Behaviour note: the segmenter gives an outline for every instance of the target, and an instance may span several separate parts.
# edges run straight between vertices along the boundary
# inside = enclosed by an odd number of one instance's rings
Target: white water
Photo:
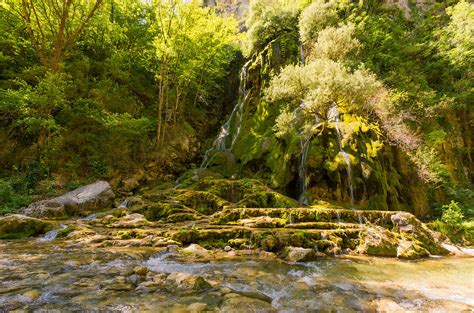
[[[305,65],[305,57],[304,50],[302,42],[301,41],[299,45],[300,53],[300,57],[302,65]]]
[[[48,232],[42,237],[38,238],[37,241],[44,242],[50,242],[54,240],[57,236],[58,232],[63,229],[66,228],[66,225],[62,225],[61,223],[61,228],[55,229]]]
[[[305,139],[306,140],[301,139],[301,157],[299,167],[299,175],[301,187],[301,193],[299,198],[299,202],[304,205],[308,205],[310,203],[309,202],[306,196],[307,185],[308,185],[306,172],[306,168],[307,158],[310,146],[311,141],[311,137],[310,137]]]
[[[336,130],[340,151],[339,153],[341,154],[346,164],[347,168],[347,172],[349,188],[351,203],[352,206],[354,203],[354,195],[352,181],[351,165],[350,158],[349,154],[345,152],[342,146],[342,137],[341,132],[339,126],[340,120],[339,111],[337,107],[338,106],[334,106],[329,110],[328,115],[328,121],[329,121],[333,122]]]
[[[300,159],[298,171],[300,183],[300,190],[299,202],[304,205],[308,205],[310,200],[306,197],[306,193],[308,185],[306,167],[307,169],[307,159],[311,143],[313,132],[316,128],[321,122],[321,119],[315,114],[315,122],[307,133],[302,132],[299,134],[301,149]],[[301,107],[305,107],[305,103],[303,101]],[[294,111],[294,115],[295,114],[298,109]]]
[[[240,133],[244,106],[248,99],[249,93],[246,89],[247,77],[247,69],[244,65],[242,69],[239,90],[239,99],[232,111],[228,119],[224,125],[222,125],[221,129],[211,148],[206,151],[203,161],[199,169],[204,169],[208,167],[210,163],[217,154],[219,152],[231,152],[236,141]],[[232,133],[232,127],[236,130]],[[230,146],[227,145],[230,139]]]

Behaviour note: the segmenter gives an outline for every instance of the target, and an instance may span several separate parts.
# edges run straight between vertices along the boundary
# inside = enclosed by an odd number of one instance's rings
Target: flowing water
[[[67,227],[66,225],[61,225],[61,228],[55,229],[48,232],[42,237],[38,238],[37,241],[42,242],[50,242],[56,239],[58,232]]]
[[[339,111],[337,107],[338,106],[334,106],[329,110],[328,115],[328,120],[333,122],[336,130],[340,151],[339,153],[341,154],[346,164],[347,168],[347,173],[348,179],[349,189],[351,204],[352,206],[354,203],[354,194],[352,182],[351,163],[349,154],[344,151],[342,144],[342,135],[339,126],[340,120]]]
[[[309,201],[306,195],[308,185],[307,172],[307,161],[309,150],[310,148],[314,130],[319,126],[322,121],[316,114],[315,116],[315,120],[313,125],[308,130],[299,132],[299,136],[301,149],[300,156],[300,160],[298,169],[298,173],[300,186],[300,195],[298,199],[299,203],[304,205],[308,205]],[[299,110],[305,106],[305,103],[303,102],[300,109],[299,107],[292,113],[296,115],[299,111]]]
[[[304,65],[305,65],[306,61],[305,63],[305,57],[303,44],[300,40],[299,44],[300,56],[301,64]]]
[[[222,127],[211,148],[206,151],[202,164],[201,163],[200,169],[204,169],[208,167],[211,162],[218,152],[224,152],[226,151],[231,152],[236,141],[240,133],[244,107],[250,93],[246,88],[247,80],[247,69],[244,65],[242,69],[239,90],[239,99],[232,111],[228,119]]]
[[[310,203],[309,202],[306,196],[307,186],[308,185],[306,172],[307,158],[310,146],[311,141],[311,137],[309,137],[305,139],[301,139],[301,157],[299,165],[299,175],[301,188],[301,192],[299,198],[299,202],[304,205],[308,205]]]
[[[271,304],[282,312],[312,312],[320,310],[337,312],[358,311],[374,311],[378,309],[405,311],[423,311],[432,310],[456,312],[474,307],[474,258],[433,258],[415,262],[378,258],[327,258],[315,262],[291,264],[273,261],[242,260],[238,261],[208,261],[200,263],[187,263],[174,261],[156,253],[152,248],[92,249],[49,243],[31,241],[0,242],[0,310],[13,310],[18,308],[30,311],[39,310],[82,310],[128,312],[146,312],[169,311],[197,302],[206,304],[208,310],[217,310],[224,297],[213,291],[182,295],[161,289],[150,293],[133,288],[110,287],[110,281],[124,276],[137,265],[143,265],[155,272],[180,272],[198,275],[239,292],[258,292],[270,297]]]

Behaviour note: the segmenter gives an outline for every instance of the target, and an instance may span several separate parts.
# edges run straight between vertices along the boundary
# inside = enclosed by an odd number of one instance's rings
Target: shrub
[[[18,210],[18,209],[27,205],[31,202],[31,198],[29,196],[17,194],[14,189],[12,185],[8,180],[0,179],[0,216],[9,213],[13,213]]]
[[[441,221],[450,226],[454,228],[460,227],[463,220],[463,214],[462,210],[459,206],[458,203],[452,200],[449,204],[442,207],[443,211],[442,218],[441,216]]]

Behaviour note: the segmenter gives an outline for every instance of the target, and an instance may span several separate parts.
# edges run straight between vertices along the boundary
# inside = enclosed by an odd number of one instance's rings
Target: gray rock
[[[178,252],[179,246],[177,245],[171,244],[173,245],[169,245],[165,248],[167,248],[167,252],[172,254],[176,254]]]
[[[232,250],[233,249],[229,246],[226,246],[224,249],[225,252],[228,252]]]
[[[168,276],[164,282],[164,285],[169,289],[179,293],[186,294],[208,290],[212,287],[209,282],[208,282],[200,276],[185,273],[177,272],[173,272]]]
[[[110,186],[106,181],[98,181],[96,182],[76,189],[58,197],[33,203],[28,207],[23,209],[24,214],[33,217],[62,218],[86,211],[99,211],[106,208],[111,205],[114,195]]]

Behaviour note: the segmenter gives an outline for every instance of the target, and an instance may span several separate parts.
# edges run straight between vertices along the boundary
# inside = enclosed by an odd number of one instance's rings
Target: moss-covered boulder
[[[15,214],[0,218],[0,239],[16,239],[38,235],[43,234],[54,228],[54,224],[50,222],[35,218],[23,215]]]
[[[305,262],[312,261],[316,260],[317,256],[314,250],[312,249],[297,247],[293,247],[289,246],[291,247],[285,247],[282,251],[281,256],[286,260],[290,262]]]
[[[379,226],[372,226],[367,228],[363,233],[362,244],[358,247],[358,252],[361,253],[374,256],[393,257],[397,257],[397,251],[399,242],[395,234],[384,228]]]

